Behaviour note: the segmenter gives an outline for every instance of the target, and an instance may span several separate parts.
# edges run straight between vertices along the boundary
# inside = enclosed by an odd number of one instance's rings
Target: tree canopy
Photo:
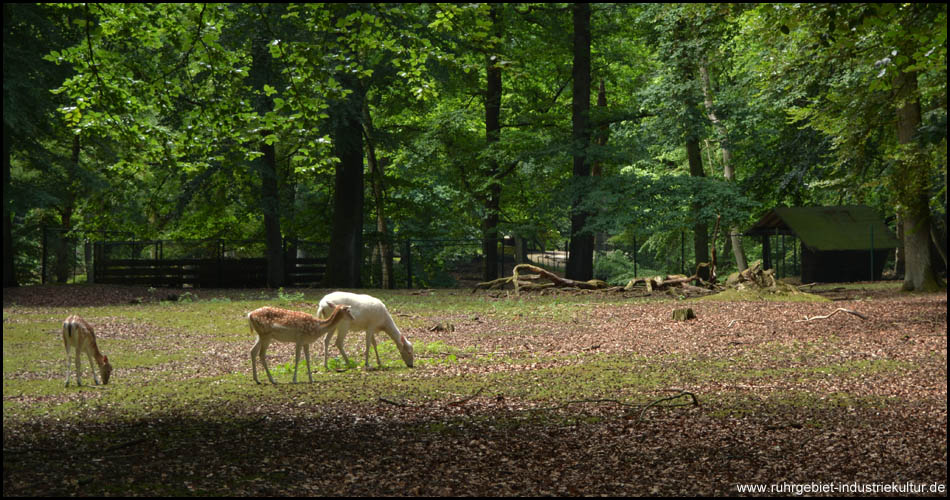
[[[601,237],[620,247],[670,252],[684,231],[697,241],[710,237],[715,220],[738,232],[775,205],[865,204],[894,219],[906,242],[908,289],[935,287],[928,248],[935,230],[946,242],[946,6],[942,4],[445,4],[4,4],[4,285],[30,281],[26,249],[36,244],[36,226],[56,226],[70,235],[121,233],[141,238],[262,239],[274,264],[271,286],[280,286],[279,257],[286,240],[328,242],[331,286],[361,286],[360,271],[373,255],[391,259],[394,242],[408,238],[478,238],[489,261],[501,234],[550,243]],[[578,251],[582,272],[589,272],[591,254]],[[695,245],[694,260],[707,260],[706,247]]]

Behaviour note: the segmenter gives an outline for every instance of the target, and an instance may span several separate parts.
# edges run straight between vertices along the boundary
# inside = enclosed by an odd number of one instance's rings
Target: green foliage
[[[594,278],[602,280],[614,285],[624,285],[637,276],[634,270],[634,262],[624,252],[615,250],[606,253],[597,257],[594,263]]]
[[[698,222],[743,227],[771,206],[864,203],[890,214],[912,194],[926,193],[932,210],[942,213],[946,191],[946,7],[941,4],[661,5],[601,4],[593,6],[592,83],[605,85],[607,106],[593,106],[590,119],[605,142],[587,151],[603,177],[578,182],[571,177],[571,22],[569,9],[550,4],[153,4],[11,4],[5,8],[4,134],[9,133],[11,181],[5,178],[4,197],[14,222],[15,259],[22,275],[37,264],[35,225],[61,226],[79,238],[121,233],[139,238],[263,238],[260,162],[264,144],[275,148],[282,236],[327,242],[332,232],[335,151],[330,132],[338,121],[355,115],[372,127],[373,144],[381,169],[382,203],[389,230],[396,239],[479,238],[490,191],[498,189],[501,234],[565,241],[573,199],[592,214],[588,231],[633,235],[656,257],[669,252],[669,242]],[[914,152],[897,147],[894,127],[896,74],[915,74],[923,117]],[[502,129],[497,143],[485,140],[484,80],[489,62],[502,72]],[[437,268],[461,256],[454,249],[427,257],[428,284],[450,284]],[[687,177],[686,138],[698,140],[706,178]],[[713,103],[726,135],[708,120],[699,68],[709,69]],[[723,182],[722,145],[728,144],[737,183]],[[365,93],[366,109],[348,109],[347,98],[355,89]],[[375,218],[375,205],[365,203],[363,221]]]
[[[893,91],[894,76],[901,72],[918,72],[920,89],[917,97],[925,110],[923,128],[932,131],[935,125],[943,131],[937,137],[930,134],[930,144],[937,144],[946,137],[946,126],[937,125],[946,115],[946,7],[941,5],[847,4],[784,6],[773,9],[761,7],[749,11],[743,19],[744,43],[755,43],[757,50],[746,55],[743,66],[758,74],[769,75],[757,83],[762,92],[782,106],[792,124],[817,131],[827,138],[832,178],[839,181],[822,186],[849,194],[861,202],[873,200],[878,204],[893,204],[907,198],[891,190],[884,181],[889,177],[897,181],[908,178],[892,170],[898,162],[894,121],[896,109],[903,105]],[[946,171],[939,161],[930,163],[931,169]]]
[[[303,300],[304,296],[303,292],[285,292],[283,287],[279,287],[277,295],[277,299],[282,302],[286,303],[295,302],[299,302]]]

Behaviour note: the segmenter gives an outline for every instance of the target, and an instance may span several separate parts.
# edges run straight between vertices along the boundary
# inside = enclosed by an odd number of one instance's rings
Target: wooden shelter
[[[844,282],[880,279],[887,257],[900,243],[877,212],[866,206],[839,206],[835,207],[778,207],[768,212],[744,235],[763,237],[763,255],[766,269],[772,267],[767,260],[770,253],[769,236],[780,235],[793,235],[801,241],[801,282]]]

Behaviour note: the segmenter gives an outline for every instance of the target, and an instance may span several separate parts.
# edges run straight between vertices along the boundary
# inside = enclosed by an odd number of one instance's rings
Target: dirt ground
[[[672,302],[594,304],[573,314],[572,319],[535,317],[521,335],[505,335],[519,319],[455,312],[428,317],[403,331],[414,342],[440,342],[463,349],[467,356],[504,355],[506,364],[462,363],[430,367],[419,377],[491,377],[483,391],[420,402],[396,394],[359,403],[316,405],[290,397],[262,402],[232,394],[202,406],[130,420],[117,413],[100,418],[90,410],[80,422],[44,416],[4,427],[4,495],[395,495],[601,495],[622,496],[659,495],[788,496],[813,491],[830,495],[939,494],[947,479],[947,294],[906,294],[841,287],[826,292],[832,303],[691,302],[697,321],[668,322]],[[731,360],[756,376],[706,378],[703,372],[674,374],[683,384],[649,394],[642,402],[657,402],[682,390],[696,396],[696,406],[684,397],[648,407],[617,395],[571,401],[544,401],[520,399],[505,377],[536,371],[539,385],[553,369],[569,370],[592,359],[663,359],[675,371],[703,364],[729,371]],[[4,290],[4,307],[49,307],[127,303],[145,295],[145,288],[101,287],[76,293],[75,287],[51,286]],[[199,367],[181,366],[174,371],[209,376],[246,368],[247,347],[231,342],[213,346],[217,357]],[[249,293],[245,291],[195,291],[203,299]],[[862,312],[866,320],[844,313],[818,320],[839,307]],[[749,361],[748,355],[775,351],[775,356]],[[123,335],[146,335],[127,324]],[[767,488],[758,492],[739,491],[747,485]],[[842,373],[874,366],[857,376]],[[551,354],[545,361],[535,361],[537,352]],[[396,312],[397,323],[413,320]],[[841,367],[842,372],[821,372],[827,367]]]

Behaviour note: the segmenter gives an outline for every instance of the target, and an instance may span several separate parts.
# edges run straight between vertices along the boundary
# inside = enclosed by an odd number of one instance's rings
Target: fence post
[[[800,278],[802,273],[801,264],[799,260],[799,253],[798,251],[800,243],[799,239],[796,237],[793,241],[793,270]]]
[[[412,275],[411,252],[411,239],[407,238],[405,245],[405,255],[407,274],[407,288],[412,289]]]
[[[779,277],[780,265],[780,259],[778,254],[780,249],[779,234],[779,229],[777,226],[775,229],[776,240],[775,245],[776,249],[775,250],[775,261],[773,266],[775,269],[775,278]]]
[[[217,246],[216,253],[217,261],[215,265],[215,269],[217,285],[221,286],[224,280],[223,278],[224,274],[224,262],[225,244],[224,240],[219,238]]]
[[[786,253],[785,238],[785,234],[781,234],[781,273],[783,278],[787,275],[786,270]]]
[[[638,276],[637,264],[638,265],[637,261],[638,253],[638,248],[636,240],[636,236],[634,234],[633,239],[633,243],[634,253],[633,257],[634,261],[634,277]]]
[[[685,232],[681,230],[681,274],[685,274]]]
[[[94,268],[94,264],[92,250],[92,243],[87,239],[86,239],[83,247],[84,261],[86,276],[86,280],[88,284],[95,284]]]
[[[41,267],[41,284],[45,284],[46,280],[47,254],[47,242],[46,227],[41,225],[41,244],[42,248]]]
[[[870,227],[870,262],[871,276],[870,280],[873,282],[875,279],[874,254],[874,238],[873,223]]]
[[[504,239],[500,235],[496,241],[496,247],[500,247],[500,251],[498,252],[500,259],[501,264],[501,268],[499,274],[500,278],[505,276],[505,253],[506,251]]]

